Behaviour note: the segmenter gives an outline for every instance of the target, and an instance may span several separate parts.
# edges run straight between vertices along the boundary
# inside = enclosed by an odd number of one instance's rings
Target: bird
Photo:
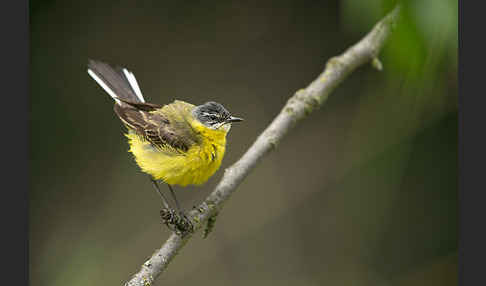
[[[226,150],[226,137],[233,123],[243,121],[243,119],[232,115],[223,105],[214,101],[209,101],[200,105],[196,105],[177,99],[171,103],[163,105],[146,102],[134,74],[126,68],[118,66],[114,67],[102,61],[89,59],[87,72],[114,101],[114,111],[127,130],[125,134],[129,145],[129,149],[141,171],[147,174],[154,187],[161,197],[164,207],[161,215],[164,221],[172,230],[176,230],[181,233],[192,230],[192,224],[182,209],[173,190],[172,186],[177,185],[184,187],[188,185],[200,185],[206,182],[220,167]],[[159,189],[158,181],[166,183],[175,202],[178,213],[171,208],[167,199]]]

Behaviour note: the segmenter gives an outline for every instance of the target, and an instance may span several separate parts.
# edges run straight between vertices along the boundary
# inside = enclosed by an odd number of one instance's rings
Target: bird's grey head
[[[225,109],[221,104],[212,101],[196,107],[193,112],[194,117],[200,121],[204,125],[212,129],[218,129],[222,127],[227,131],[230,129],[232,122],[238,122],[244,120],[241,118],[231,116],[230,112]]]

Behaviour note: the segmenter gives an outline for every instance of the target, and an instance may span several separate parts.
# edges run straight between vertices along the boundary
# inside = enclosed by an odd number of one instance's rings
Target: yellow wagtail
[[[136,162],[143,172],[148,174],[154,186],[163,200],[165,211],[161,213],[168,227],[181,232],[192,229],[192,224],[183,213],[177,200],[171,185],[185,186],[189,184],[199,185],[207,181],[217,170],[220,166],[225,152],[226,136],[231,127],[231,123],[242,121],[242,118],[234,117],[220,104],[212,101],[198,106],[178,100],[164,106],[145,102],[138,84],[133,73],[125,68],[113,68],[108,64],[98,61],[88,60],[88,74],[115,100],[114,111],[128,130],[127,136],[130,147],[129,151],[134,155]],[[157,180],[163,180],[168,186],[179,212],[179,216],[170,208],[167,200],[158,187]]]

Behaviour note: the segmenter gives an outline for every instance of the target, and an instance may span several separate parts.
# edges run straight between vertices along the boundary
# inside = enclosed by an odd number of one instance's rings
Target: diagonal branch
[[[273,121],[260,135],[254,143],[240,159],[230,167],[226,169],[223,177],[215,189],[197,209],[191,211],[190,215],[195,222],[195,231],[201,228],[204,223],[214,224],[214,218],[239,185],[264,156],[277,147],[282,138],[294,127],[296,123],[324,104],[331,92],[353,71],[358,67],[371,61],[372,65],[381,71],[381,64],[377,57],[387,38],[398,20],[400,7],[398,5],[370,31],[363,39],[339,56],[329,59],[323,72],[304,89],[299,90],[291,97],[278,115]],[[125,283],[126,286],[142,286],[150,285],[165,269],[178,252],[187,242],[193,234],[189,234],[182,237],[173,233],[166,242],[142,266],[139,272],[132,276],[131,280]]]

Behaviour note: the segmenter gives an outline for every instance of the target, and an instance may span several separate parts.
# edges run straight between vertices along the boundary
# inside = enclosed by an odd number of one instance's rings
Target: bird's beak
[[[241,118],[231,116],[231,117],[226,120],[226,123],[239,122],[244,120]]]

